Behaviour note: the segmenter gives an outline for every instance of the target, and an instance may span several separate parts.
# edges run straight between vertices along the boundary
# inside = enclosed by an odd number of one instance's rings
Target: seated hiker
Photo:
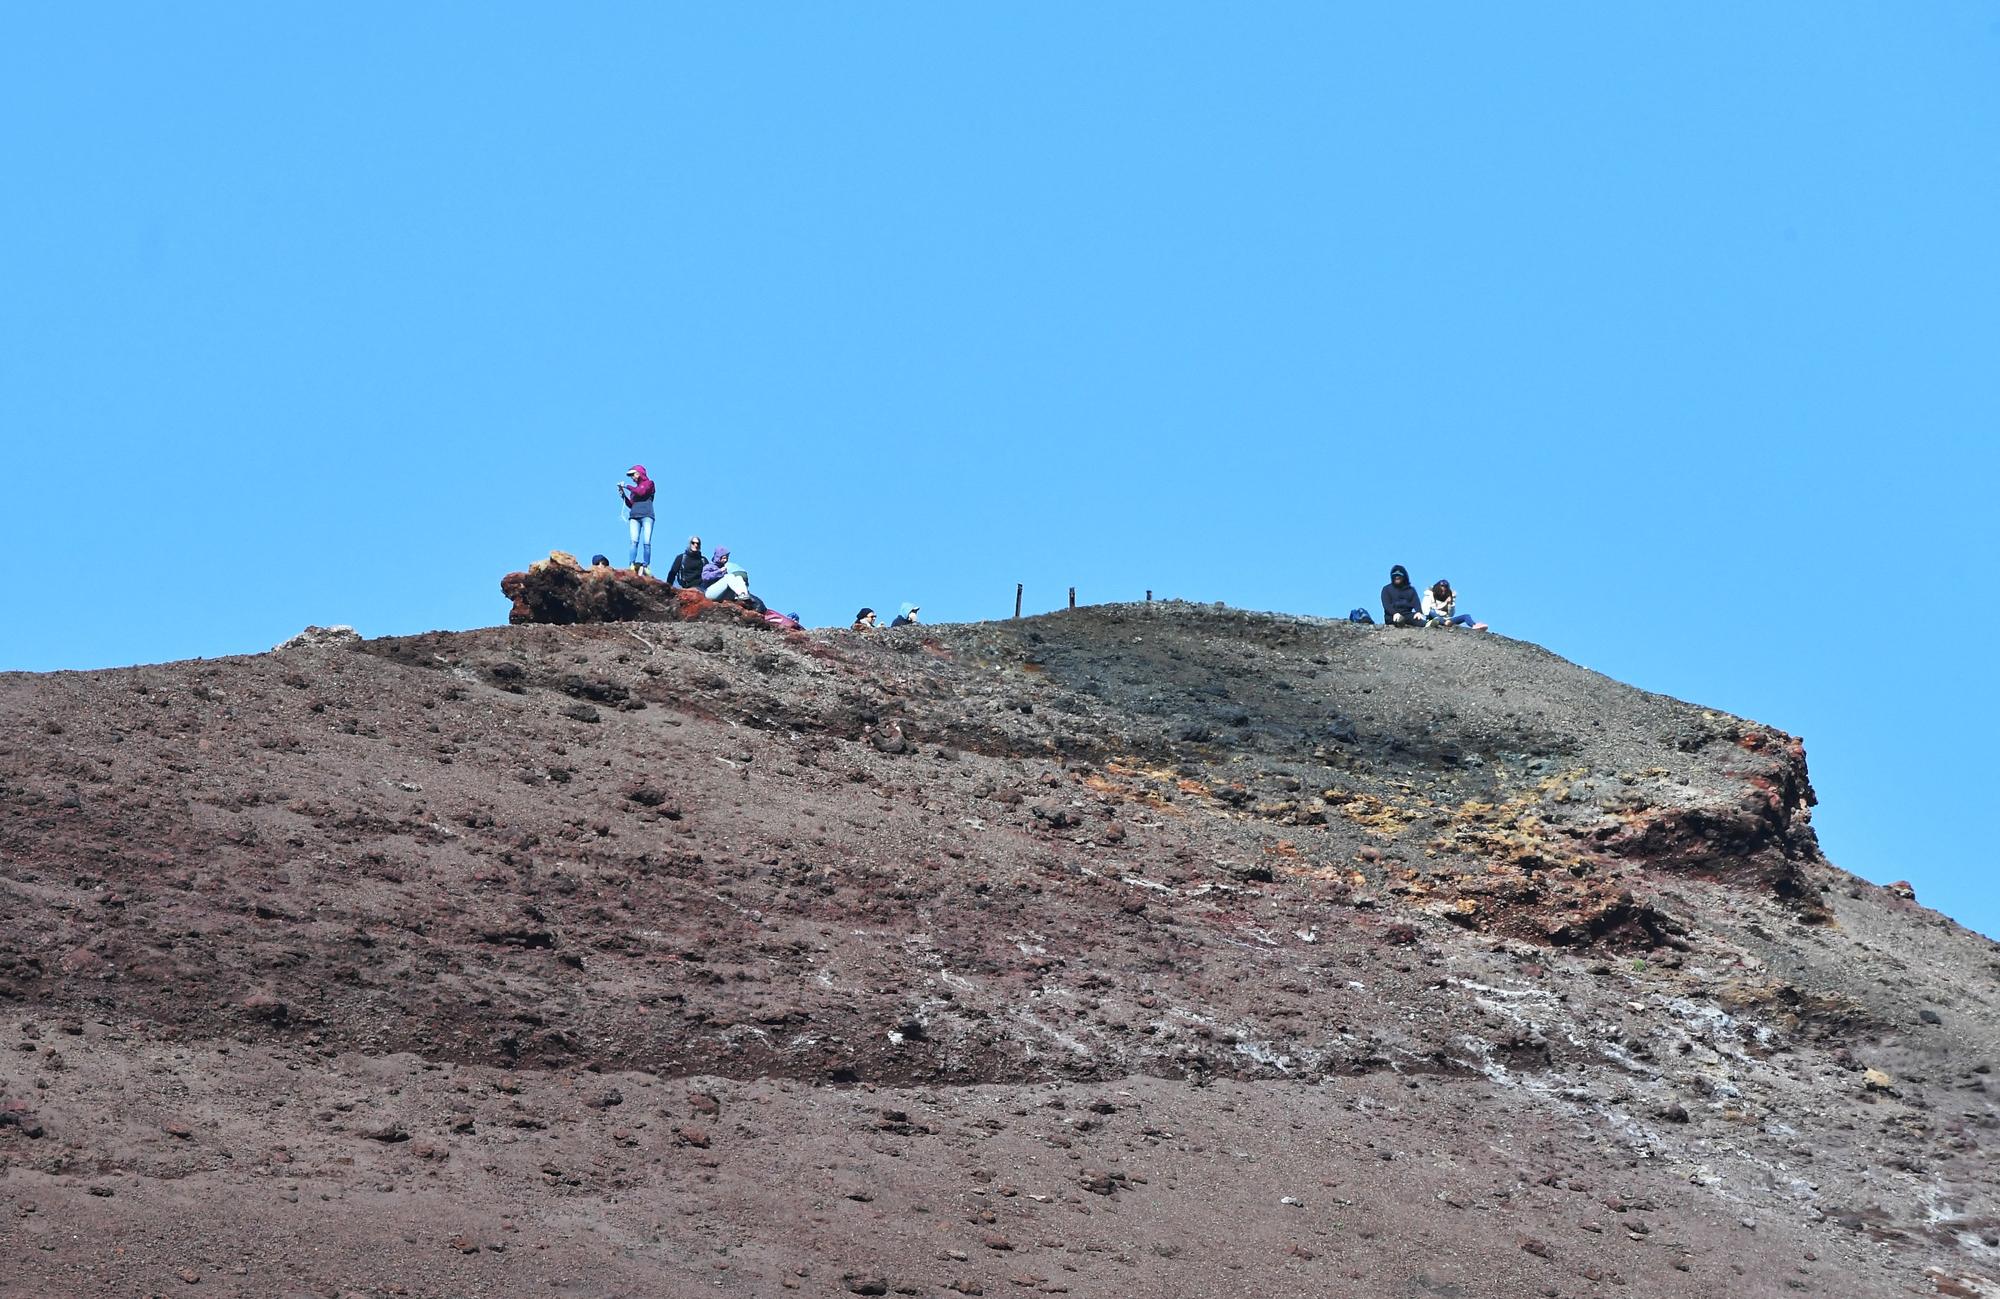
[[[905,602],[901,605],[900,612],[890,625],[895,628],[919,624],[917,615],[921,607],[914,603]]]
[[[863,607],[858,613],[853,621],[852,630],[859,631],[871,631],[879,629],[879,622],[875,611],[868,607]]]
[[[718,547],[709,561],[703,568],[701,576],[705,584],[704,594],[711,600],[741,600],[749,596],[748,571],[730,558],[728,547]]]
[[[1487,630],[1486,624],[1476,622],[1471,616],[1455,613],[1455,593],[1447,580],[1440,579],[1424,592],[1422,599],[1422,612],[1427,625],[1463,626],[1478,630]]]
[[[686,549],[675,558],[666,579],[671,587],[694,588],[703,586],[702,573],[705,563],[702,551],[702,542],[700,536],[690,536]]]
[[[1389,584],[1382,587],[1381,596],[1385,626],[1419,626],[1423,621],[1419,592],[1411,584],[1406,567],[1400,565],[1392,566]]]
[[[619,483],[618,490],[627,510],[631,543],[630,567],[634,573],[647,573],[650,565],[656,487],[643,465],[634,465],[624,474],[628,482]]]
[[[590,566],[593,569],[606,569],[610,568],[610,562],[607,556],[600,554],[596,554],[591,557]]]

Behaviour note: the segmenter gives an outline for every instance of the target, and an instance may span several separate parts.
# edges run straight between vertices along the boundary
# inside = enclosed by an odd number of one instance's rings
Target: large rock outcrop
[[[501,591],[512,603],[508,620],[513,624],[540,623],[562,625],[609,622],[689,622],[707,619],[766,626],[764,618],[734,603],[709,601],[699,591],[676,589],[661,579],[611,567],[586,567],[568,552],[556,551],[523,571],[510,573],[501,579]]]

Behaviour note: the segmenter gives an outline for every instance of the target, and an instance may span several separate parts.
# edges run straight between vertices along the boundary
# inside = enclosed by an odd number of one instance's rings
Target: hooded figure
[[[878,629],[877,615],[871,607],[863,607],[857,614],[852,625],[852,630],[861,631],[870,631]]]
[[[636,572],[647,572],[650,566],[651,539],[654,522],[654,502],[656,487],[643,465],[634,464],[625,474],[626,482],[620,484],[618,489],[627,512],[631,542],[630,567]]]
[[[728,547],[718,547],[710,561],[702,569],[702,580],[707,583],[704,593],[710,600],[743,599],[749,595],[747,570],[732,560]]]
[[[1398,564],[1392,567],[1389,584],[1382,587],[1381,596],[1385,625],[1414,626],[1422,622],[1421,601],[1419,593],[1411,583],[1406,568]]]
[[[892,628],[918,624],[917,615],[921,607],[914,603],[905,602],[901,605],[899,614],[891,623]]]
[[[670,568],[667,580],[672,587],[693,588],[703,585],[701,580],[705,562],[702,552],[701,538],[692,535],[688,540],[688,547],[677,556]]]

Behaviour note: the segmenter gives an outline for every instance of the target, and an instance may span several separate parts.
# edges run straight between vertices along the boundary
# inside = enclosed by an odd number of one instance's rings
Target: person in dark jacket
[[[697,536],[690,536],[687,548],[677,556],[670,568],[667,580],[670,586],[695,589],[702,589],[706,584],[701,580],[705,561],[702,551],[702,539]]]
[[[919,621],[917,616],[921,606],[907,602],[901,605],[899,614],[890,624],[891,628],[900,628],[905,626],[918,625]]]
[[[1424,621],[1421,609],[1421,595],[1411,582],[1406,568],[1400,564],[1392,567],[1389,584],[1382,587],[1381,596],[1385,624],[1391,626],[1420,626]]]

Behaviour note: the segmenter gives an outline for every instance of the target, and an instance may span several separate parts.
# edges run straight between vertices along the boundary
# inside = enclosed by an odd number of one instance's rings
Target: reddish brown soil
[[[1804,750],[1790,736],[1617,685],[1524,644],[1464,632],[1407,634],[1164,604],[896,634],[775,633],[739,620],[521,626],[100,673],[0,679],[0,1295],[935,1294],[1498,1296],[2000,1293],[1990,1065],[2000,1034],[1995,946],[1823,862],[1811,832]]]

